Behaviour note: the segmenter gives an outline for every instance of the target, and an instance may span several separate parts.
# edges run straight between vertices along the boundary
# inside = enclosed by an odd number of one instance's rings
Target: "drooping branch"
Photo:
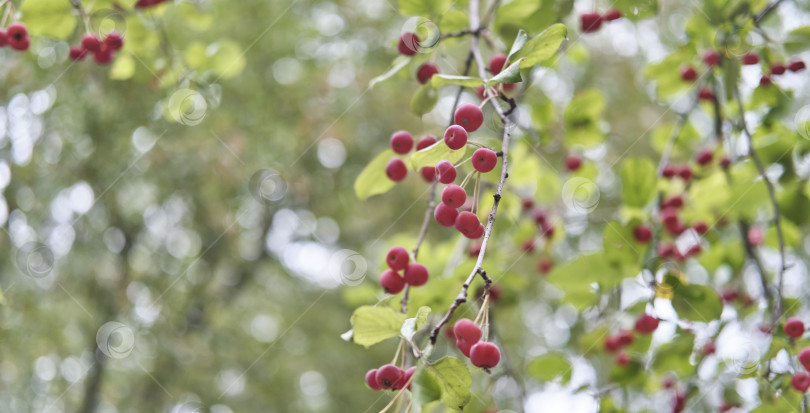
[[[781,4],[783,0],[775,0],[767,5],[763,11],[756,15],[753,20],[755,25],[757,25],[763,20]]]

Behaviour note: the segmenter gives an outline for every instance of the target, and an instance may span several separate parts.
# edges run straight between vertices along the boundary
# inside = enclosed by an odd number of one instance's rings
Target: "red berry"
[[[488,64],[490,72],[494,75],[496,75],[502,71],[507,60],[507,56],[502,54],[495,54],[491,59]]]
[[[416,145],[416,150],[418,151],[426,148],[432,145],[437,142],[437,139],[431,136],[425,136],[420,139]]]
[[[713,153],[709,150],[704,149],[699,152],[696,157],[696,162],[700,165],[704,166],[708,164],[712,161],[713,157]]]
[[[547,258],[542,258],[538,263],[538,271],[542,274],[547,274],[553,267],[553,261]]]
[[[702,222],[698,222],[693,225],[693,228],[698,234],[703,235],[708,232],[709,228],[707,224],[706,223],[701,221]]]
[[[421,168],[420,173],[422,177],[426,182],[431,183],[435,180],[435,167],[426,166]]]
[[[613,21],[618,19],[622,17],[622,13],[619,10],[615,9],[611,9],[603,15],[602,19],[605,21]]]
[[[650,227],[646,225],[640,225],[633,229],[633,235],[637,242],[642,243],[648,243],[652,238],[652,231]]]
[[[480,328],[471,320],[465,318],[457,321],[452,329],[457,340],[465,341],[475,345],[480,339],[482,334]]]
[[[449,184],[455,181],[457,174],[456,169],[450,161],[446,160],[442,160],[437,163],[436,168],[436,172],[438,177],[438,181],[444,184]]]
[[[400,37],[398,45],[398,51],[402,54],[408,56],[412,56],[417,53],[420,46],[420,41],[416,34],[409,32],[404,32]]]
[[[473,345],[470,351],[470,357],[472,364],[478,367],[489,369],[497,366],[500,360],[500,350],[495,344],[488,342],[478,342],[477,344]]]
[[[681,413],[685,409],[686,405],[686,394],[681,392],[677,392],[673,400],[672,405],[672,413]]]
[[[537,224],[540,225],[547,223],[548,218],[546,212],[542,210],[538,210],[534,212],[534,219]]]
[[[700,100],[707,100],[712,101],[716,98],[713,92],[710,88],[704,86],[700,89],[699,94],[698,96]]]
[[[565,161],[565,166],[568,171],[574,171],[578,170],[581,166],[582,165],[582,161],[579,157],[573,156],[568,156]]]
[[[793,375],[791,379],[791,386],[796,390],[802,393],[806,392],[810,386],[810,374],[804,372],[800,372]]]
[[[94,59],[97,63],[101,65],[105,65],[111,63],[114,55],[114,51],[108,47],[104,46],[100,50],[96,51],[94,55]]]
[[[459,349],[466,357],[470,357],[470,351],[472,347],[475,343],[473,343],[466,341],[456,339],[456,345]]]
[[[810,347],[806,347],[800,351],[798,358],[803,367],[807,370],[810,371]]]
[[[692,82],[696,80],[698,76],[697,72],[693,67],[689,66],[686,66],[681,69],[680,76],[683,81]]]
[[[677,209],[682,207],[684,203],[682,196],[677,195],[670,198],[663,200],[661,204],[661,209]]]
[[[463,234],[470,234],[474,233],[479,228],[480,222],[477,216],[471,212],[467,211],[462,211],[456,219],[455,226],[457,230]]]
[[[20,38],[9,36],[8,41],[10,47],[15,50],[20,51],[24,51],[28,49],[30,45],[30,39],[27,35],[24,37]],[[9,32],[10,34],[10,27]]]
[[[716,350],[716,344],[712,341],[708,341],[703,347],[703,353],[707,355],[715,354]]]
[[[718,53],[713,50],[709,50],[704,53],[703,58],[704,63],[708,66],[712,67],[718,65],[720,62],[720,57]]]
[[[411,386],[412,378],[415,372],[417,367],[416,366],[412,366],[405,371],[403,378],[403,385],[407,383],[408,387],[408,390],[411,390]]]
[[[481,110],[477,105],[469,103],[464,103],[457,108],[454,114],[454,123],[461,126],[468,132],[472,132],[478,129],[483,122],[483,114]]]
[[[728,156],[724,155],[720,162],[721,167],[724,169],[728,169],[731,163],[731,159]]]
[[[534,206],[534,202],[533,199],[529,198],[523,198],[521,202],[521,203],[523,210],[529,210]]]
[[[796,60],[789,63],[788,68],[791,72],[798,72],[803,70],[807,68],[804,62],[800,60]]]
[[[620,349],[621,345],[617,336],[608,336],[604,342],[604,346],[605,350],[612,353],[617,351]]]
[[[542,235],[548,239],[549,239],[553,238],[555,228],[554,227],[551,223],[545,222],[541,222],[539,230],[541,231]]]
[[[97,52],[101,49],[102,43],[100,39],[94,35],[87,33],[82,37],[81,42],[82,47],[88,51],[88,52],[93,53]]]
[[[472,164],[475,169],[480,172],[485,173],[489,172],[493,170],[497,164],[497,156],[495,152],[487,148],[478,148],[474,153],[472,159]]]
[[[599,13],[595,12],[589,13],[583,13],[580,17],[581,31],[587,33],[594,32],[598,31],[601,26],[602,22],[602,17]]]
[[[402,159],[398,158],[391,158],[387,164],[385,170],[385,172],[389,179],[398,182],[404,180],[408,173],[407,167]]]
[[[417,75],[417,79],[420,84],[424,84],[434,75],[439,73],[438,67],[431,63],[423,63],[418,70]]]
[[[672,178],[677,174],[677,170],[676,169],[673,165],[668,164],[667,163],[662,170],[662,176],[666,178]]]
[[[794,339],[802,337],[805,331],[805,327],[803,322],[797,318],[794,317],[787,320],[784,326],[784,330],[785,334]]]
[[[762,244],[764,237],[763,231],[758,227],[751,227],[748,232],[747,237],[750,244],[754,246],[758,246]]]
[[[762,75],[759,82],[759,85],[763,87],[766,87],[772,84],[773,83],[772,78],[768,75]]]
[[[658,256],[661,258],[667,258],[671,257],[675,254],[675,250],[674,246],[670,244],[665,244],[663,243],[658,245],[657,250]]]
[[[371,389],[376,390],[380,390],[381,388],[377,381],[376,375],[377,371],[377,369],[373,369],[371,370],[370,370],[366,373],[365,378],[367,384]]]
[[[631,332],[626,330],[622,330],[616,336],[620,345],[620,346],[624,347],[628,346],[632,344],[634,340],[634,338]]]
[[[84,49],[76,46],[73,46],[69,48],[69,58],[74,61],[78,61],[82,60],[86,57],[87,53],[88,52]]]
[[[618,354],[617,354],[615,358],[615,360],[616,364],[622,367],[623,367],[629,364],[630,360],[630,358],[626,353],[622,352]]]
[[[644,314],[638,318],[635,324],[635,330],[643,334],[650,334],[657,329],[659,323],[659,319],[648,314]]]
[[[10,42],[14,40],[20,41],[28,37],[28,33],[27,28],[25,24],[21,22],[15,22],[10,24],[6,30],[6,32]]]
[[[464,234],[466,238],[473,239],[477,239],[484,235],[485,229],[485,228],[483,224],[479,224],[478,228],[474,231],[468,234]]]
[[[122,35],[117,32],[113,31],[108,33],[104,40],[104,43],[106,46],[114,51],[120,50],[123,46],[124,41]]]
[[[755,65],[759,63],[759,56],[754,53],[748,53],[743,56],[742,60],[742,64],[745,65]]]
[[[413,147],[414,140],[412,136],[409,132],[402,130],[392,133],[390,140],[390,145],[395,153],[404,155],[410,152]]]
[[[405,269],[408,265],[410,261],[409,255],[407,251],[404,247],[398,246],[393,246],[389,251],[386,256],[386,262],[390,269],[395,271],[399,271]]]
[[[466,192],[463,188],[457,185],[453,184],[448,184],[442,192],[442,202],[448,206],[454,208],[460,208],[465,202],[467,197]]]
[[[678,176],[685,181],[687,181],[691,180],[693,174],[691,168],[688,166],[682,166],[678,171]]]
[[[781,75],[785,73],[787,69],[784,64],[778,63],[776,63],[771,66],[770,71],[772,75]]]
[[[400,292],[405,287],[405,282],[403,278],[398,275],[395,271],[390,269],[383,272],[380,278],[380,285],[387,293],[392,294],[396,294]]]
[[[662,381],[662,387],[666,389],[670,389],[674,386],[675,382],[674,378],[671,376],[666,376]]]
[[[9,38],[6,30],[4,29],[0,29],[0,47],[4,47],[8,44]]]
[[[457,125],[450,125],[446,130],[444,134],[444,142],[449,148],[453,150],[457,150],[462,148],[466,145],[468,138],[468,134],[466,130],[461,126]]]
[[[429,275],[427,268],[423,265],[419,263],[414,263],[408,265],[405,270],[403,278],[406,283],[411,286],[416,287],[423,285],[428,281]]]
[[[522,245],[522,249],[527,253],[532,253],[535,249],[535,243],[534,239],[530,239],[525,241],[524,241]]]
[[[671,207],[667,207],[661,212],[660,217],[661,221],[665,224],[673,224],[678,222],[677,210]]]
[[[480,87],[476,88],[476,93],[480,100],[481,98],[481,100],[485,99],[485,87],[483,86],[478,86]]]
[[[437,222],[441,225],[445,227],[451,227],[455,225],[456,218],[459,214],[458,209],[450,207],[443,203],[441,203],[435,208],[434,213],[434,217]]]
[[[403,377],[404,379],[404,371],[397,367],[391,364],[388,364],[381,367],[377,370],[376,376],[378,384],[381,388],[388,389],[393,389],[404,384]]]

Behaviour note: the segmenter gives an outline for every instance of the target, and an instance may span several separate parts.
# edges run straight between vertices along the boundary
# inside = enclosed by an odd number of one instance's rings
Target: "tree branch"
[[[775,0],[766,6],[764,10],[754,17],[753,21],[755,25],[757,25],[781,4],[783,0]]]

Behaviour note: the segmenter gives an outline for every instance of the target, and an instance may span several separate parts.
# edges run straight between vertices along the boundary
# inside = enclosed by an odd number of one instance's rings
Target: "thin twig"
[[[767,5],[764,10],[754,17],[753,21],[755,25],[757,25],[781,4],[783,0],[776,0]]]

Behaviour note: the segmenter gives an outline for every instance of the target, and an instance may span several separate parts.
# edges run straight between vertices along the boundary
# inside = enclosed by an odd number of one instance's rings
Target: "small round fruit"
[[[570,171],[572,172],[577,170],[581,167],[582,163],[582,162],[581,158],[574,156],[571,155],[566,158],[565,163],[566,170]]]
[[[481,368],[490,369],[496,367],[500,360],[500,350],[495,344],[488,342],[478,342],[477,344],[473,345],[470,351],[470,358],[473,365]]]
[[[101,49],[102,43],[100,39],[94,35],[87,32],[81,39],[81,44],[84,49],[91,53],[97,52]]]
[[[689,66],[686,66],[681,69],[680,75],[682,80],[688,82],[692,82],[696,80],[698,76],[697,72],[693,67]]]
[[[426,182],[431,183],[435,180],[435,167],[425,166],[420,169],[420,173],[422,177]]]
[[[800,351],[798,358],[803,367],[807,370],[810,371],[810,347],[806,347]]]
[[[109,48],[115,51],[120,50],[123,46],[124,41],[122,35],[116,31],[112,31],[108,33],[104,39],[104,44]]]
[[[472,343],[467,341],[460,340],[456,340],[456,344],[457,348],[467,357],[470,357],[470,353],[471,347],[476,343]]]
[[[791,386],[796,390],[804,394],[810,387],[810,374],[804,372],[800,372],[793,375],[791,379]]]
[[[391,158],[385,167],[385,172],[389,179],[393,181],[398,182],[404,180],[407,175],[408,170],[406,165],[402,159],[398,158]]]
[[[726,155],[725,155],[721,158],[720,163],[721,167],[724,169],[728,169],[731,164],[731,159]]]
[[[507,60],[507,56],[503,54],[496,54],[490,59],[489,64],[489,69],[492,74],[496,75],[502,71]]]
[[[379,387],[386,389],[393,389],[398,386],[401,386],[403,382],[404,372],[399,368],[391,364],[387,364],[377,369],[376,377]]]
[[[409,32],[404,32],[400,37],[398,45],[398,51],[402,54],[408,56],[412,56],[416,54],[420,46],[420,41],[416,34]]]
[[[434,217],[437,222],[441,225],[445,227],[454,227],[456,219],[459,213],[457,209],[449,206],[443,203],[441,203],[435,208],[434,213]]]
[[[747,235],[748,241],[752,246],[757,246],[761,245],[764,239],[764,235],[763,230],[755,226],[750,228]]]
[[[707,355],[715,354],[716,350],[716,344],[712,341],[708,341],[703,347],[703,353]]]
[[[472,132],[478,129],[483,124],[483,114],[481,110],[477,105],[469,103],[464,103],[457,108],[454,117],[454,123],[461,126],[468,132]]]
[[[378,382],[376,377],[377,369],[374,369],[370,370],[366,373],[365,378],[367,384],[371,389],[376,390],[380,390],[381,388]]]
[[[18,41],[28,38],[28,33],[27,28],[25,24],[21,22],[15,22],[10,24],[6,30],[9,42]]]
[[[640,225],[633,229],[633,236],[637,242],[645,244],[649,242],[652,238],[652,231],[650,227],[646,225]]]
[[[618,19],[622,17],[622,13],[619,10],[615,9],[610,9],[609,11],[604,14],[602,19],[605,21],[613,21]]]
[[[700,235],[703,235],[707,233],[709,229],[708,225],[705,222],[702,221],[695,223],[692,228]]]
[[[410,261],[409,255],[407,251],[404,247],[398,246],[393,246],[389,251],[386,256],[386,262],[390,269],[395,271],[399,271],[405,269],[408,265]]]
[[[403,155],[409,153],[413,147],[414,141],[413,137],[409,132],[402,130],[392,133],[390,140],[390,145],[395,153]]]
[[[453,184],[448,184],[442,192],[442,202],[448,206],[455,208],[460,208],[465,202],[467,198],[466,191],[461,187],[457,185]]]
[[[598,31],[601,26],[603,19],[599,13],[595,12],[591,12],[589,13],[583,13],[580,17],[581,31],[585,33],[589,33]]]
[[[445,184],[449,184],[454,182],[457,176],[457,172],[456,169],[450,161],[446,160],[442,160],[437,163],[436,168],[437,177],[439,182]]]
[[[632,344],[634,340],[634,338],[631,332],[626,330],[621,330],[616,336],[619,342],[620,346],[624,347],[628,346]]]
[[[699,91],[698,97],[701,100],[713,101],[715,98],[715,96],[713,92],[710,88],[703,86]]]
[[[413,366],[404,371],[406,372],[405,373],[403,377],[403,385],[407,383],[408,389],[409,390],[411,390],[412,378],[417,368],[416,366]]]
[[[672,178],[677,175],[677,170],[673,165],[667,164],[662,169],[662,176],[666,178]]]
[[[394,271],[389,269],[383,272],[380,278],[380,285],[387,293],[392,294],[396,294],[400,292],[404,288],[405,284],[405,280]]]
[[[453,328],[453,332],[456,339],[462,341],[474,344],[478,342],[482,335],[480,328],[471,320],[464,318],[456,322]]]
[[[648,314],[644,314],[638,318],[635,324],[635,330],[643,334],[650,334],[654,332],[657,328],[659,324],[659,319]]]
[[[86,50],[80,47],[74,46],[73,46],[69,48],[69,56],[70,60],[76,61],[80,61],[85,59],[87,52]]]
[[[795,73],[803,70],[807,68],[804,62],[800,60],[796,60],[791,62],[790,62],[788,66],[788,70]]]
[[[755,65],[759,63],[759,56],[754,53],[748,53],[743,56],[742,60],[742,64],[745,65]]]
[[[475,169],[480,172],[485,173],[489,172],[493,170],[497,164],[497,154],[490,149],[486,148],[478,148],[474,153],[472,159],[472,164]]]
[[[424,136],[417,142],[416,146],[416,150],[418,151],[426,148],[432,145],[437,142],[437,139],[431,136]]]
[[[799,319],[794,317],[787,320],[784,326],[784,330],[785,334],[794,339],[802,337],[805,331],[805,327],[803,322]]]
[[[711,67],[718,65],[720,62],[720,56],[716,51],[712,50],[709,50],[704,53],[703,58],[704,63],[708,66]]]
[[[547,258],[543,258],[539,260],[537,267],[539,272],[544,275],[548,273],[553,267],[553,261]]]
[[[764,75],[762,76],[761,77],[759,83],[760,86],[765,87],[770,86],[773,82],[772,77],[768,75]]]
[[[535,244],[535,240],[534,239],[530,239],[525,241],[522,243],[522,248],[524,252],[529,253],[533,252],[534,251],[536,246]]]
[[[101,65],[106,65],[111,63],[114,55],[114,51],[108,47],[104,46],[99,50],[95,52],[93,57],[95,62]]]
[[[484,225],[483,224],[479,224],[478,228],[474,231],[468,234],[464,234],[465,237],[469,239],[476,239],[480,238],[484,235],[485,229]]]
[[[630,360],[630,358],[627,354],[627,353],[622,352],[618,354],[617,354],[615,358],[615,361],[618,366],[623,367],[629,364]]]
[[[471,212],[467,211],[462,211],[456,219],[455,226],[457,230],[463,234],[472,234],[479,228],[480,222],[477,216]]]
[[[776,63],[771,66],[770,71],[772,75],[781,75],[785,73],[787,69],[786,66],[780,63]]]
[[[404,281],[409,285],[415,287],[422,286],[428,281],[429,275],[427,268],[423,265],[419,263],[414,263],[407,266],[404,272]]]
[[[678,176],[685,181],[688,181],[692,179],[693,173],[690,167],[688,166],[682,166],[678,171]]]
[[[713,153],[709,150],[705,149],[700,151],[699,152],[696,156],[696,161],[699,165],[704,166],[708,164],[712,161],[713,157]]]
[[[417,75],[417,79],[420,84],[424,84],[434,75],[439,73],[438,67],[431,63],[423,63],[418,70]]]
[[[605,350],[612,353],[618,351],[621,347],[618,336],[609,336],[605,339],[604,346]]]
[[[446,130],[444,134],[444,142],[449,148],[453,150],[457,150],[463,148],[466,144],[468,139],[468,135],[467,131],[462,126],[458,125],[450,125]]]

